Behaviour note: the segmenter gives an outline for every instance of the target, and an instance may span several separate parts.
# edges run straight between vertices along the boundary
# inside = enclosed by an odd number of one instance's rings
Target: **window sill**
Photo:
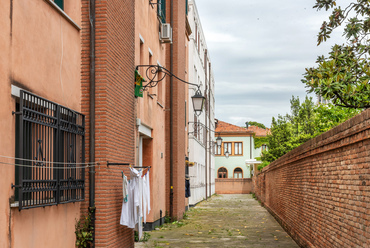
[[[49,206],[54,206],[58,205],[55,200],[56,199],[50,199],[48,200],[44,200],[40,202],[39,201],[39,205],[36,205],[31,206],[31,205],[32,200],[29,200],[29,204],[28,205],[32,207],[29,208],[35,208]],[[66,198],[62,197],[61,202],[60,201],[59,205],[69,203],[74,203],[79,202],[85,200],[83,199],[71,201],[65,201],[65,199]],[[12,203],[10,205],[11,208],[19,208],[19,201],[16,201]],[[27,209],[29,209],[28,207]]]
[[[47,3],[52,7],[58,12],[69,22],[79,31],[81,30],[81,27],[72,20],[63,10],[59,8],[60,7],[53,2],[55,1],[49,0],[43,0]]]

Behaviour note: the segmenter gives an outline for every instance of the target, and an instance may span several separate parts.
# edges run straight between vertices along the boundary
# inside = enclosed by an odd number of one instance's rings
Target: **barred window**
[[[16,166],[16,199],[19,203],[19,210],[24,209],[80,201],[84,201],[85,171],[83,167],[85,160],[84,152],[85,148],[85,118],[82,114],[25,91],[20,90],[20,102],[17,106],[16,131],[16,157],[20,159],[15,162],[21,166]]]

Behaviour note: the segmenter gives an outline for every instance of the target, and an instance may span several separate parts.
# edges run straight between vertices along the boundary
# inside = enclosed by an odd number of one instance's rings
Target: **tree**
[[[291,140],[292,134],[292,130],[291,125],[287,118],[280,115],[279,114],[276,120],[273,116],[272,120],[270,132],[267,136],[269,149],[267,151],[263,151],[262,156],[262,161],[267,162],[272,162],[286,153],[292,149]]]
[[[266,126],[263,124],[255,121],[252,121],[248,122],[248,125],[251,126],[256,126],[261,128],[266,129]]]
[[[323,9],[332,11],[328,22],[324,21],[318,35],[318,45],[327,40],[335,29],[344,24],[344,35],[348,43],[340,45],[337,44],[332,47],[328,57],[319,56],[316,62],[317,67],[307,68],[302,82],[305,83],[309,93],[313,92],[326,98],[331,100],[333,104],[348,108],[370,108],[370,64],[369,60],[370,50],[370,1],[366,0],[358,0],[351,3],[343,9],[336,6],[336,0],[317,0],[313,8],[319,10]]]
[[[315,129],[315,136],[327,131],[345,121],[353,117],[361,112],[361,110],[355,109],[351,109],[333,105],[331,104],[327,104],[329,105],[319,105],[315,107],[314,112],[315,116],[314,123],[313,122]]]
[[[314,137],[336,126],[359,113],[360,113],[360,110],[347,108],[333,105],[332,104],[315,106],[311,98],[306,97],[304,102],[300,103],[299,98],[292,96],[291,102],[291,114],[287,114],[284,116],[279,115],[276,120],[273,116],[270,133],[267,136],[267,144],[269,149],[263,152],[261,159],[264,163],[260,167],[266,166],[269,163],[274,161],[280,157]]]

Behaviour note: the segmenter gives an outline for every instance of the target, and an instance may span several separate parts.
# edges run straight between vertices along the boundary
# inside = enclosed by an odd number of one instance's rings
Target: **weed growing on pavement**
[[[170,218],[169,213],[170,212],[166,211],[165,218],[165,223],[171,223],[171,216]]]
[[[185,211],[183,214],[183,219],[186,219],[184,220],[188,219],[188,216]]]
[[[177,225],[177,227],[180,227],[185,225],[185,223],[177,221],[175,221],[171,223],[173,224],[171,225]]]
[[[136,230],[134,233],[135,242],[147,242],[150,238],[151,235],[149,233],[145,232],[144,231],[143,236],[141,240],[139,240],[138,232]]]

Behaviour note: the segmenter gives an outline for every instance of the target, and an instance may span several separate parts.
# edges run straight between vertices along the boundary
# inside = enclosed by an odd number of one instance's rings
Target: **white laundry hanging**
[[[139,233],[139,240],[142,236],[143,232],[142,220],[146,223],[146,215],[150,213],[150,192],[149,171],[142,177],[142,171],[130,167],[130,179],[127,183],[127,201],[125,198],[125,175],[123,181],[123,193],[124,199],[122,205],[120,224],[128,227],[133,229],[136,225],[136,229]]]

